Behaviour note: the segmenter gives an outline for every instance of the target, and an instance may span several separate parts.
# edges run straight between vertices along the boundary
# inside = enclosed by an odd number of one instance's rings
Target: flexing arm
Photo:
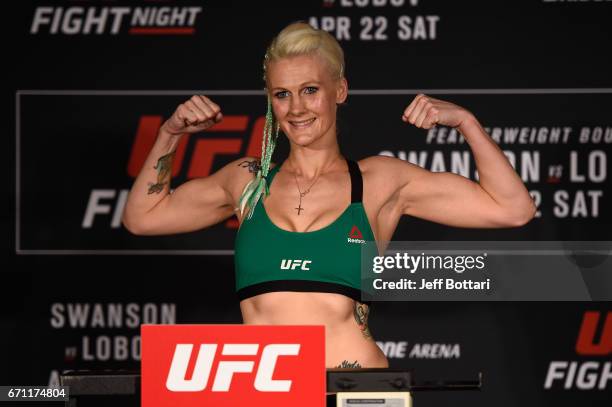
[[[427,129],[439,124],[458,128],[471,148],[479,175],[479,182],[475,182],[459,175],[447,172],[434,173],[412,164],[393,159],[386,160],[389,171],[398,174],[397,199],[402,213],[452,226],[488,228],[497,227],[514,227],[523,225],[533,218],[537,208],[522,181],[498,146],[490,138],[473,115],[465,109],[451,103],[419,95],[409,106],[404,113],[403,120],[416,126]]]
[[[188,232],[204,228],[222,221],[234,213],[235,182],[241,179],[235,175],[240,170],[247,176],[246,171],[238,166],[237,162],[231,163],[208,177],[194,179],[184,183],[170,193],[172,160],[180,138],[187,134],[202,131],[223,119],[218,106],[204,96],[195,96],[178,107],[172,116],[160,128],[157,139],[130,191],[123,214],[123,223],[130,232],[141,235],[155,235]]]

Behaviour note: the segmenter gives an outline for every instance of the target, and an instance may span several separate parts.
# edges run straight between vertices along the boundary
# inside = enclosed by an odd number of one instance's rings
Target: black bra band
[[[260,294],[271,292],[285,291],[302,292],[321,292],[342,294],[358,302],[364,303],[369,305],[371,301],[362,300],[362,292],[358,289],[340,284],[310,280],[271,280],[247,286],[236,291],[240,301]]]
[[[351,183],[351,203],[355,203],[362,202],[363,191],[362,178],[361,172],[357,162],[351,160],[347,160],[350,175]]]

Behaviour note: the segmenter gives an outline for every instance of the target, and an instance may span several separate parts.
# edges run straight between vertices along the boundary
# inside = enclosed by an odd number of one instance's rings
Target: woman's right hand
[[[187,101],[179,105],[170,118],[162,125],[161,129],[174,136],[179,136],[186,133],[189,134],[200,132],[209,128],[215,124],[221,121],[223,117],[219,106],[203,95],[194,95]]]

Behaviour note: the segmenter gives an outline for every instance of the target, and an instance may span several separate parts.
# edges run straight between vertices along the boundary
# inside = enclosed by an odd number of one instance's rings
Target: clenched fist
[[[180,135],[186,133],[190,134],[202,131],[221,121],[223,117],[219,106],[203,95],[194,95],[187,101],[179,105],[170,118],[162,125],[162,129],[173,135]]]
[[[419,94],[413,100],[403,113],[402,120],[410,123],[420,128],[429,129],[438,124],[451,127],[457,127],[461,125],[463,121],[470,117],[471,113],[467,110],[459,106],[452,103],[430,97],[423,94]]]

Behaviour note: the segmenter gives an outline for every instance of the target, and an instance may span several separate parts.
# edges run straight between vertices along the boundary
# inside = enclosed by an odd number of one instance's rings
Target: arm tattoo
[[[172,164],[172,160],[176,152],[174,151],[159,158],[157,163],[153,169],[157,169],[157,184],[149,183],[148,194],[156,193],[158,194],[163,190],[165,185],[169,183],[169,179],[171,175]]]
[[[343,360],[340,365],[336,366],[336,368],[361,368],[361,366],[356,359],[354,362],[350,362],[347,360]]]
[[[368,325],[368,321],[369,309],[368,305],[355,301],[354,312],[354,317],[365,339],[372,339],[371,333],[370,333]]]
[[[256,173],[261,169],[261,165],[259,160],[254,160],[250,161],[246,160],[238,164],[240,166],[244,168],[248,168],[249,172],[252,173]]]

